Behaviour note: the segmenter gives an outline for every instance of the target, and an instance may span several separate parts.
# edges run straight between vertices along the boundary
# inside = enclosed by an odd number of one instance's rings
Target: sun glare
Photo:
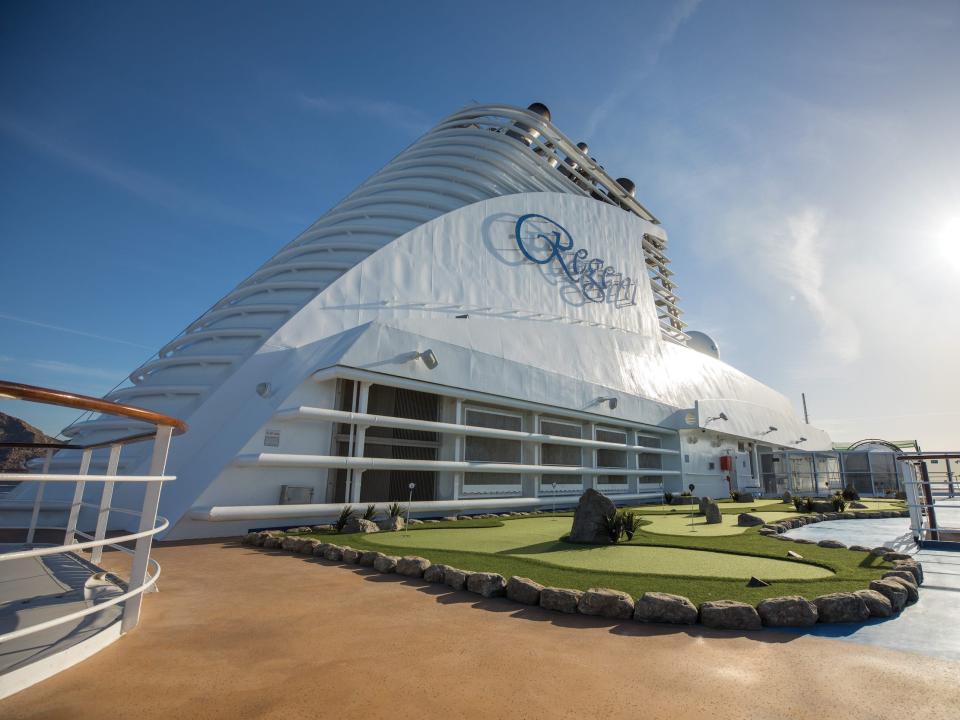
[[[952,216],[948,216],[940,225],[936,234],[935,239],[941,255],[954,269],[960,271],[960,213]]]

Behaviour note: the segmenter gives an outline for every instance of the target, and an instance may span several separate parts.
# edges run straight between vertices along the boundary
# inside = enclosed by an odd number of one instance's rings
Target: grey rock
[[[867,606],[870,613],[870,617],[879,617],[883,618],[891,616],[893,613],[892,603],[886,596],[875,590],[865,589],[856,591],[857,595],[863,599]]]
[[[314,539],[310,539],[302,543],[298,549],[298,553],[306,555],[313,555],[316,549],[321,543],[320,541]]]
[[[423,579],[427,582],[441,584],[445,583],[445,573],[448,566],[441,564],[432,564],[423,572]]]
[[[368,567],[372,567],[377,557],[383,554],[377,551],[364,551],[361,555],[358,564],[362,566]]]
[[[265,538],[262,546],[266,549],[276,549],[280,548],[284,539],[273,536]]]
[[[443,521],[455,522],[459,520],[458,516],[447,516],[442,518]]]
[[[881,546],[880,547],[876,547],[871,550],[871,555],[881,557],[889,552],[889,548]]]
[[[616,507],[610,499],[596,490],[589,488],[581,496],[575,511],[571,530],[568,538],[569,542],[591,544],[608,544],[610,540],[604,528],[604,519],[613,516],[616,512]]]
[[[311,527],[312,531],[317,533],[330,532],[334,529],[332,524],[320,524],[319,525],[315,525]]]
[[[793,497],[789,491],[785,491],[781,497],[782,502],[790,505],[793,501]]]
[[[919,600],[919,594],[917,586],[912,582],[907,580],[902,577],[888,577],[885,575],[883,579],[889,581],[898,583],[906,589],[907,593],[907,604],[913,604]]]
[[[740,513],[738,516],[738,526],[743,526],[750,527],[764,524],[764,520],[758,516],[747,513]]]
[[[249,532],[242,538],[241,543],[247,545],[256,545],[259,538],[259,532]]]
[[[403,530],[405,526],[405,519],[401,516],[392,516],[378,522],[378,526],[381,531],[394,531]]]
[[[838,541],[834,540],[821,540],[816,544],[820,547],[826,548],[845,549],[846,545]]]
[[[282,540],[281,547],[284,550],[292,552],[297,552],[302,544],[304,543],[304,539],[296,537],[287,536]]]
[[[894,568],[898,570],[906,570],[910,572],[914,575],[917,585],[921,585],[923,582],[923,575],[922,564],[912,559],[910,560],[902,560],[894,561]]]
[[[905,568],[896,568],[893,570],[885,572],[882,576],[883,579],[897,577],[903,579],[915,587],[917,586],[916,576],[911,572]]]
[[[381,573],[387,574],[395,572],[398,562],[400,558],[396,556],[381,555],[375,559],[373,567],[377,571]]]
[[[505,593],[506,582],[503,576],[495,573],[480,572],[476,572],[471,574],[467,581],[467,590],[487,598],[501,596]]]
[[[325,560],[332,561],[342,561],[342,547],[335,545],[331,545],[324,551],[323,556]]]
[[[819,613],[819,621],[825,623],[861,622],[867,619],[870,613],[865,601],[859,596],[851,592],[839,592],[820,596],[814,599]]]
[[[754,607],[745,603],[729,600],[705,601],[700,607],[700,619],[702,624],[708,627],[720,629],[750,630],[762,628],[762,624],[760,616]]]
[[[413,526],[414,525],[420,525],[424,524],[424,521],[415,518],[411,518],[409,521],[409,525]]]
[[[583,592],[577,590],[562,588],[545,587],[541,592],[540,599],[540,607],[549,610],[557,611],[571,614],[578,612],[578,605]]]
[[[343,562],[350,564],[357,564],[362,556],[362,552],[358,550],[348,547],[344,547],[341,551],[341,558]]]
[[[649,622],[679,624],[696,624],[698,617],[697,607],[686,597],[666,593],[654,592],[646,592],[636,600],[634,610],[634,619],[640,622]]]
[[[906,588],[900,583],[893,580],[885,579],[871,581],[869,589],[880,593],[890,601],[894,613],[899,612],[903,610],[907,603],[908,595]]]
[[[738,502],[747,503],[754,502],[755,498],[752,492],[739,492],[739,498]]]
[[[852,551],[866,552],[870,553],[870,548],[862,545],[851,545],[847,548]]]
[[[782,596],[784,597],[769,598],[762,601],[757,605],[757,611],[764,625],[774,627],[797,627],[810,626],[816,624],[818,617],[817,605],[800,596]]]
[[[905,553],[893,552],[887,551],[882,557],[884,561],[892,562],[898,560],[909,560],[913,557]]]
[[[848,505],[849,508],[856,509],[867,509],[868,506],[858,501],[851,501]]]
[[[706,513],[706,509],[709,504],[715,502],[712,498],[705,496],[698,499],[698,513],[702,515]]]
[[[631,596],[623,592],[606,588],[590,588],[580,597],[577,610],[584,615],[600,616],[615,619],[628,619],[632,617],[634,610],[634,602]]]
[[[833,513],[833,503],[828,500],[813,500],[811,510],[816,513],[824,513],[828,516]]]
[[[795,543],[801,544],[816,545],[816,541],[804,538],[792,538]]]
[[[712,501],[705,506],[705,520],[706,524],[720,524],[722,521],[722,515],[719,507],[717,503]]]
[[[429,568],[431,564],[430,561],[425,558],[417,556],[404,556],[397,562],[396,573],[403,576],[408,577],[420,578],[423,577],[425,570]]]
[[[379,528],[375,522],[361,518],[353,515],[347,522],[341,533],[351,534],[352,533],[374,533],[379,532]]]
[[[511,576],[507,582],[506,587],[506,595],[508,599],[526,605],[539,605],[541,592],[544,586],[528,578],[516,576]]]
[[[467,582],[471,573],[467,571],[462,570],[448,566],[445,571],[444,576],[444,581],[452,590],[465,590]]]

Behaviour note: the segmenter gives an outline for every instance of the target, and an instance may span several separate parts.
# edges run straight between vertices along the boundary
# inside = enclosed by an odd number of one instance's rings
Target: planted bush
[[[376,508],[375,504],[369,504],[366,508],[362,518],[366,520],[373,521],[376,514]]]
[[[344,528],[350,519],[355,513],[352,506],[348,505],[343,508],[338,519],[334,522],[334,527],[337,532],[341,532]]]
[[[813,508],[813,500],[809,497],[793,497],[793,503],[797,512],[807,513],[808,512],[812,512]]]
[[[847,501],[859,501],[861,498],[859,493],[854,486],[848,485],[843,489],[842,494],[843,499]]]
[[[388,516],[392,518],[395,517],[399,517],[402,513],[401,505],[397,501],[389,505],[387,509]]]
[[[672,504],[673,498],[673,493],[671,492],[665,492],[664,494],[664,498],[665,504]]]
[[[831,498],[831,502],[833,506],[834,512],[843,512],[846,507],[846,502],[841,492],[837,491]]]
[[[632,540],[635,533],[640,524],[640,519],[633,511],[616,511],[611,515],[603,517],[603,529],[611,543],[617,543],[625,537],[629,540]]]

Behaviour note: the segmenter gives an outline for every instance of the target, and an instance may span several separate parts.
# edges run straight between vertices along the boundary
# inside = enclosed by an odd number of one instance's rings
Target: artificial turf
[[[373,550],[395,555],[420,554],[435,563],[442,563],[473,571],[485,571],[527,577],[548,586],[575,588],[610,587],[638,596],[647,590],[681,594],[697,603],[713,599],[729,599],[755,603],[766,597],[799,594],[809,599],[827,593],[863,589],[892,566],[881,559],[864,552],[790,543],[759,535],[755,527],[738,534],[715,536],[701,532],[653,533],[640,528],[631,541],[615,546],[576,546],[561,540],[570,530],[570,513],[526,518],[452,521],[414,526],[407,532],[336,535],[335,542],[363,550]],[[753,508],[769,521],[782,517],[787,505],[776,503],[721,503],[721,507],[741,504],[745,507],[723,508],[738,513]],[[661,507],[637,508],[643,519],[657,521],[664,511]],[[769,587],[747,587],[743,576],[751,568],[751,574],[771,583]],[[788,577],[800,564],[811,577],[806,579]],[[785,560],[788,549],[800,553],[804,560]],[[330,534],[313,534],[322,540],[332,540]],[[783,565],[790,571],[776,574]],[[887,503],[882,509],[898,507]]]

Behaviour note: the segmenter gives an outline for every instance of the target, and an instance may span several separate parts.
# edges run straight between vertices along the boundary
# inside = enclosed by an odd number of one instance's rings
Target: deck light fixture
[[[801,437],[793,442],[795,443],[793,444],[800,444],[807,441],[807,438],[803,437]]]
[[[422,360],[427,368],[431,370],[435,369],[439,364],[436,356],[432,349],[427,349],[416,356]]]
[[[615,397],[599,397],[596,403],[600,404],[607,403],[610,409],[611,410],[615,410],[618,405],[618,399]]]
[[[728,419],[727,415],[723,412],[721,412],[716,416],[710,417],[705,420],[703,424],[705,426],[711,422],[716,420],[720,420],[727,421]]]
[[[766,431],[760,432],[759,431],[758,436],[763,436],[773,432],[775,432],[779,429],[777,427],[770,425]]]
[[[271,383],[267,382],[262,382],[256,385],[256,392],[260,397],[264,398],[268,398],[272,393],[272,388]]]

